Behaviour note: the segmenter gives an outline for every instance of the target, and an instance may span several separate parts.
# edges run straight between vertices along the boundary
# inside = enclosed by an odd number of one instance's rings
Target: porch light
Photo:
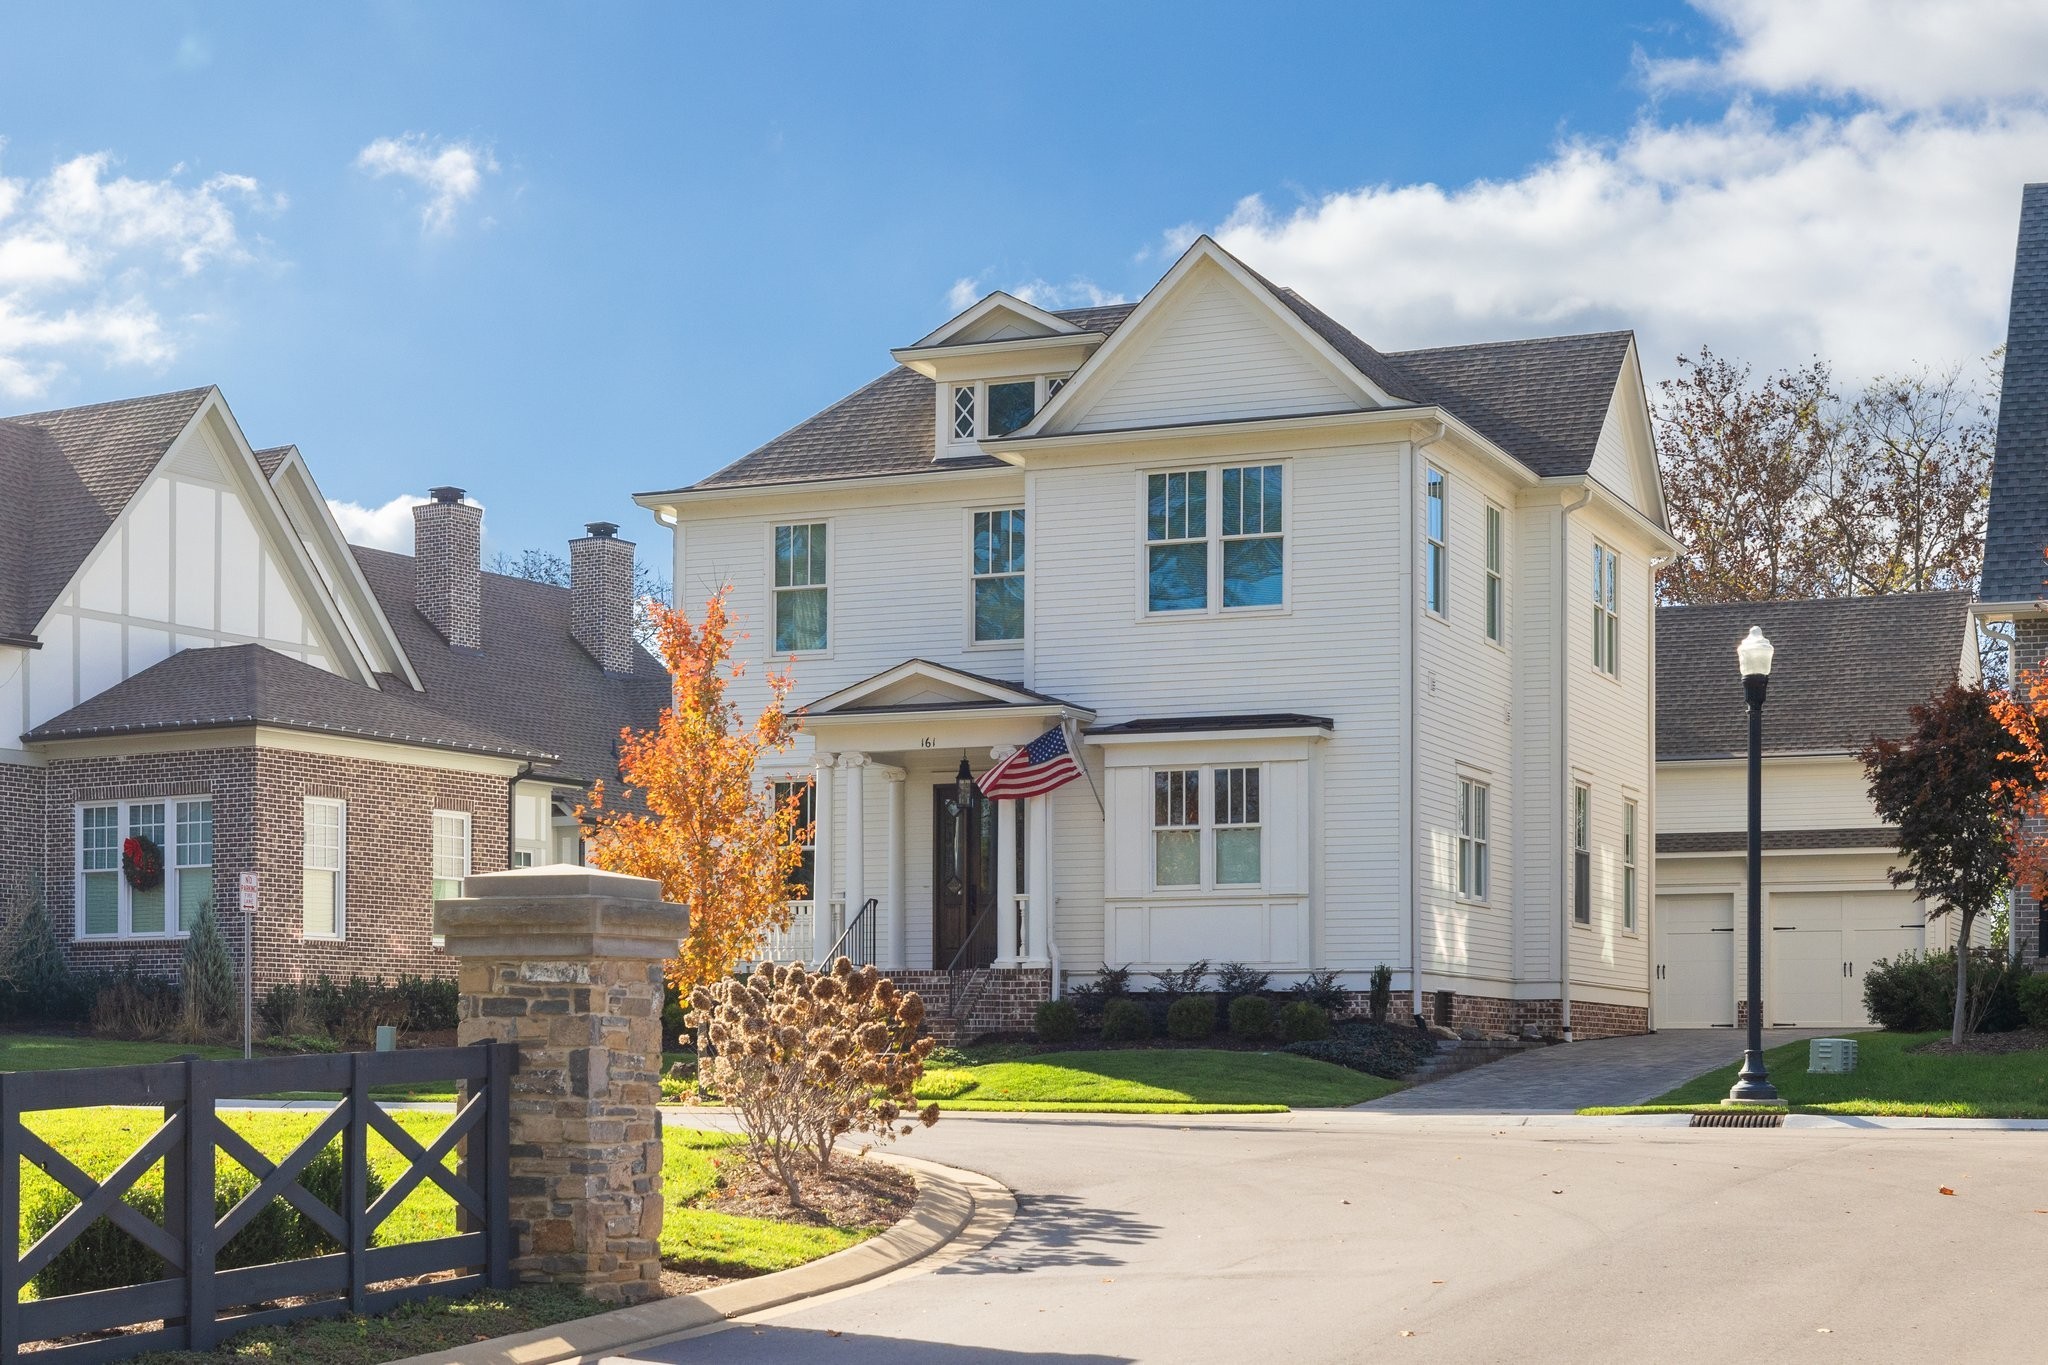
[[[1768,676],[1771,671],[1774,654],[1774,648],[1758,626],[1752,626],[1747,635],[1738,645],[1737,649],[1740,672],[1745,677]]]
[[[968,761],[963,754],[959,763],[956,775],[956,792],[960,807],[964,810],[973,801],[974,783]]]

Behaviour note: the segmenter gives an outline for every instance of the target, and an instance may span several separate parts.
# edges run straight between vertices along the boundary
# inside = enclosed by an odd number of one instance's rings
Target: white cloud
[[[1059,285],[1036,277],[1004,287],[1002,291],[1040,308],[1052,310],[1099,306],[1126,302],[1124,294],[1104,289],[1088,279],[1077,278]],[[948,305],[956,312],[963,311],[992,291],[984,283],[987,275],[957,279],[948,292]]]
[[[408,554],[413,552],[413,508],[428,500],[422,495],[401,494],[380,505],[372,507],[345,500],[328,499],[328,507],[347,541],[354,544]]]
[[[113,173],[114,157],[103,152],[71,157],[40,179],[0,176],[0,397],[18,401],[43,394],[73,360],[84,355],[117,364],[159,366],[175,356],[178,338],[159,312],[161,295],[215,267],[246,264],[253,256],[237,215],[244,210],[281,212],[286,202],[246,175],[216,175],[191,185],[180,166],[159,180],[138,179]]]
[[[1883,0],[1781,7],[1803,23],[1818,9],[1833,15],[1836,29],[1801,29],[1805,74],[1775,53],[1783,36],[1762,5],[1712,0],[1731,37],[1712,68],[1716,79],[1740,84],[1723,115],[1698,122],[1662,119],[1654,109],[1619,140],[1567,139],[1519,176],[1453,186],[1371,184],[1287,209],[1250,196],[1215,230],[1220,240],[1278,282],[1296,287],[1377,345],[1394,348],[1615,327],[1637,328],[1652,376],[1670,373],[1672,356],[1705,345],[1767,367],[1826,357],[1848,381],[1919,362],[1945,364],[1981,356],[2002,341],[2021,183],[2048,171],[2048,102],[2038,96],[1967,108],[1918,107],[1948,87],[1931,78],[1896,107],[1832,108],[1788,119],[1760,101],[1772,91],[1821,82],[1874,94],[1900,87],[1867,31],[1903,8]],[[2048,36],[2048,6],[1993,30],[2015,44]],[[1959,27],[1976,4],[1945,6]]]
[[[396,176],[414,183],[428,194],[421,211],[422,230],[432,235],[452,231],[459,208],[480,192],[485,175],[498,171],[498,164],[489,150],[463,141],[431,140],[423,134],[409,133],[397,138],[380,138],[368,144],[358,154],[354,165],[376,178]]]

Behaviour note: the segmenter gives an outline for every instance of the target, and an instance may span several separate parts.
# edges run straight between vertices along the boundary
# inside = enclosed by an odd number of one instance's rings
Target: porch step
[[[1406,1078],[1412,1085],[1444,1078],[1525,1052],[1550,1046],[1554,1040],[1439,1040],[1437,1053],[1423,1062]]]

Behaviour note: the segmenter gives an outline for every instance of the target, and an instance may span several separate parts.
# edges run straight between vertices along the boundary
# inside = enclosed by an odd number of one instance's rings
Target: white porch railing
[[[767,931],[755,955],[758,961],[785,963],[801,961],[810,963],[816,950],[814,903],[809,901],[790,902],[791,918],[787,928]]]
[[[1016,953],[1019,958],[1029,958],[1033,956],[1033,946],[1030,941],[1031,897],[1028,892],[1019,892],[1014,895],[1013,913],[1016,930]]]

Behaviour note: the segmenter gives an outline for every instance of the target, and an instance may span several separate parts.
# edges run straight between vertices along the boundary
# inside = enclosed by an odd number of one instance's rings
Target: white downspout
[[[1557,587],[1557,743],[1560,802],[1559,916],[1560,1022],[1565,1041],[1573,1041],[1570,953],[1572,918],[1572,870],[1575,863],[1575,846],[1572,841],[1573,790],[1568,739],[1569,694],[1569,522],[1572,514],[1587,505],[1593,496],[1589,485],[1577,499],[1562,506],[1559,519],[1559,577]]]

